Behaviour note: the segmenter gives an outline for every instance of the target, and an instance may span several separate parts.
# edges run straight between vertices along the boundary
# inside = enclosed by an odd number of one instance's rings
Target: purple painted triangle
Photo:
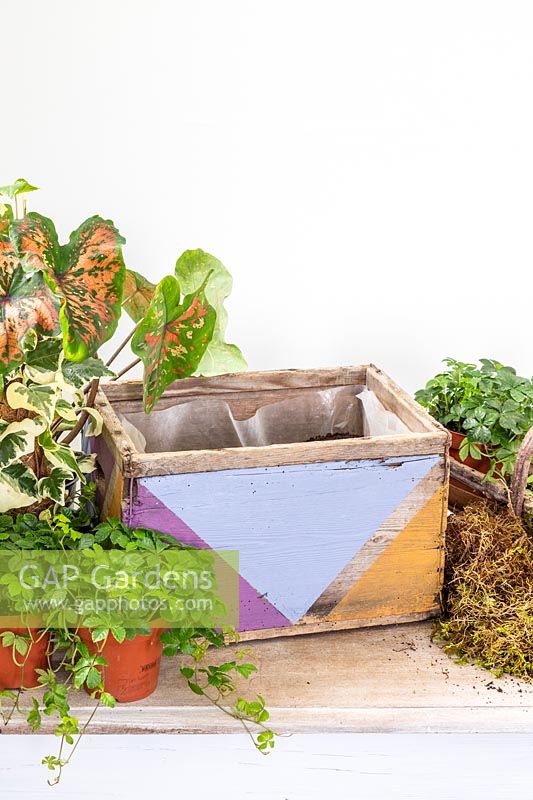
[[[142,527],[151,528],[170,535],[183,543],[201,549],[211,549],[209,545],[202,539],[178,516],[166,506],[145,487],[138,482],[138,492],[131,509],[128,524],[132,527]],[[286,627],[293,624],[280,612],[247,581],[239,574],[239,631]]]

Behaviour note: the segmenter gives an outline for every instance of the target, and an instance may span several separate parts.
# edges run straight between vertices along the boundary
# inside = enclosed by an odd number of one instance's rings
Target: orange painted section
[[[102,511],[102,518],[109,517],[121,518],[122,512],[122,504],[124,484],[124,479],[119,467],[115,464],[109,481],[109,485],[106,493],[105,500]]]
[[[327,617],[328,621],[369,618],[427,611],[437,607],[441,580],[440,576],[443,543],[442,520],[444,496],[443,489],[439,489],[413,517]]]

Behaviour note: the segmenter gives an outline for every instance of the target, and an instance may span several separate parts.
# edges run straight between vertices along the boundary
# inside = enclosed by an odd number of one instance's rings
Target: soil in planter
[[[38,676],[36,669],[46,669],[48,665],[47,654],[49,639],[49,635],[36,630],[31,632],[35,641],[30,644],[28,653],[24,656],[17,653],[16,657],[18,664],[13,660],[13,647],[3,647],[0,642],[0,690],[9,689],[29,689],[38,686]],[[19,635],[28,633],[28,628],[1,628],[0,633],[10,631]]]
[[[533,640],[531,636],[531,620],[533,616],[533,524],[519,519],[506,507],[484,501],[466,506],[461,512],[451,517],[446,536],[447,553],[444,596],[445,614],[437,624],[437,638],[442,640],[445,651],[456,658],[474,661],[499,675],[506,673],[531,681],[533,677]]]
[[[312,437],[306,441],[309,442],[322,441],[337,440],[341,440],[345,439],[356,438],[356,435],[351,433],[331,433],[325,435]]]

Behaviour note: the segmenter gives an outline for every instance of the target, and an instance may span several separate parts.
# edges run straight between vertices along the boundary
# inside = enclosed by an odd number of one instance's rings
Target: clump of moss
[[[533,681],[533,527],[530,522],[518,519],[510,509],[486,502],[479,502],[466,507],[451,518],[447,533],[447,557],[444,601],[445,615],[437,625],[437,636],[444,641],[444,649],[451,655],[463,660],[472,660],[499,675],[506,673]]]

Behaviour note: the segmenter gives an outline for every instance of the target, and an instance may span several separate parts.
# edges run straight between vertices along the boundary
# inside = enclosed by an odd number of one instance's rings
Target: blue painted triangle
[[[214,549],[240,550],[240,574],[293,623],[301,618],[314,602],[364,544],[439,460],[439,456],[419,456],[399,459],[323,463],[163,476],[141,479],[141,483]]]

